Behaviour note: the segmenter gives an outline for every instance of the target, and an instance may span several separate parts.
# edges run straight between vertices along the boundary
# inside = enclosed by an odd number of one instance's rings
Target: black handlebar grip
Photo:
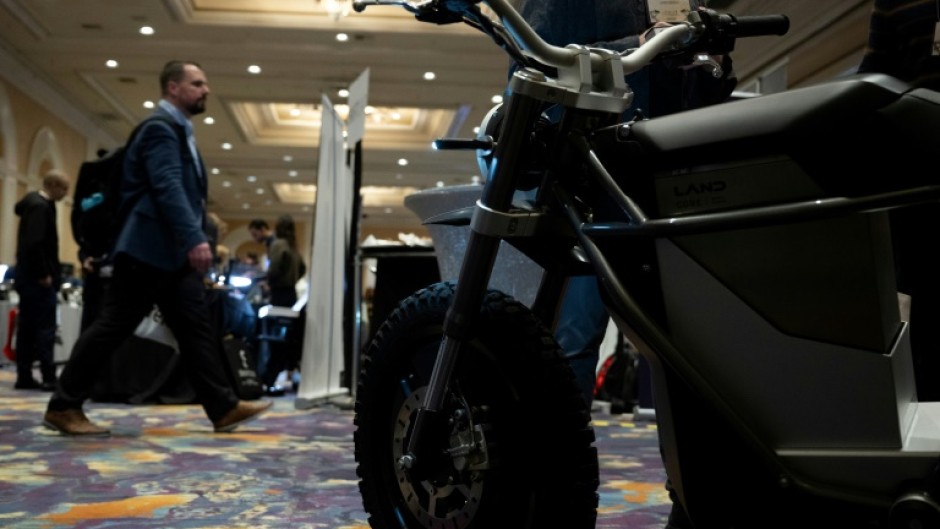
[[[749,15],[736,17],[736,22],[734,33],[736,37],[752,37],[768,35],[783,35],[787,33],[789,29],[789,18],[785,15]]]

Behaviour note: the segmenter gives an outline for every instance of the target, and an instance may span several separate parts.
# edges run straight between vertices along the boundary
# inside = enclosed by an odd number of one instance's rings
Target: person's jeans
[[[33,364],[38,360],[40,364],[42,382],[49,383],[56,383],[56,367],[54,361],[54,350],[57,325],[56,315],[57,311],[57,290],[54,286],[46,287],[34,279],[24,278],[14,284],[19,297],[17,323],[16,347],[17,359],[17,380],[22,383],[27,383],[33,379],[32,370]]]
[[[556,325],[555,336],[576,376],[577,382],[588,405],[592,404],[600,346],[603,341],[609,321],[609,315],[602,301],[596,276],[574,276],[569,279]]]

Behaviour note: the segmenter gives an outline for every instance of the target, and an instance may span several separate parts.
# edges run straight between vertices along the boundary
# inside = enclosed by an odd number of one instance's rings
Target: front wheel
[[[355,457],[363,502],[372,529],[480,529],[562,527],[569,529],[590,529],[596,525],[598,462],[589,412],[571,372],[551,334],[524,305],[499,292],[490,291],[485,298],[473,338],[463,345],[445,396],[446,429],[421,442],[434,446],[434,470],[415,477],[403,463],[412,430],[415,410],[421,406],[442,337],[444,318],[454,296],[453,283],[438,283],[404,300],[378,331],[364,354],[355,405]]]

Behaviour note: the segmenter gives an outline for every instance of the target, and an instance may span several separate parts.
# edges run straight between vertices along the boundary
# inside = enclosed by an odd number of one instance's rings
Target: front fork
[[[416,410],[405,454],[398,463],[417,479],[425,479],[433,470],[430,463],[436,460],[440,439],[447,439],[448,418],[443,412],[447,388],[463,344],[470,338],[486,293],[495,260],[504,235],[518,235],[526,220],[510,211],[525,147],[541,112],[542,101],[516,92],[508,101],[489,170],[489,176],[473,215],[470,234],[458,278],[454,300],[445,318],[443,336],[430,378],[423,405]]]

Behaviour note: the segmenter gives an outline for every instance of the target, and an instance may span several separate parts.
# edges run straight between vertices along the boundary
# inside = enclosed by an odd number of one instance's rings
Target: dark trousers
[[[940,321],[940,272],[937,268],[934,244],[923,234],[934,225],[940,213],[940,204],[931,203],[908,208],[891,210],[892,234],[895,252],[896,273],[898,278],[898,290],[911,296],[910,315],[910,341],[918,401],[940,401],[940,353],[936,351],[939,334],[936,329]]]
[[[33,379],[32,370],[34,364],[38,359],[43,382],[56,383],[56,367],[54,363],[54,349],[57,324],[56,318],[57,304],[57,291],[55,287],[44,287],[34,279],[24,278],[20,281],[16,281],[14,285],[19,297],[18,308],[16,344],[17,364],[17,381],[26,383]]]
[[[267,343],[260,344],[258,361],[259,367],[259,374],[263,384],[273,388],[281,371],[299,368],[300,352],[302,345],[302,337],[301,333],[305,322],[300,317],[289,323],[281,341],[268,339]],[[271,305],[290,308],[297,302],[296,289],[292,287],[275,287],[271,288],[270,301]]]
[[[596,276],[574,276],[569,279],[556,325],[555,337],[564,354],[575,373],[576,379],[589,408],[592,404],[600,346],[603,341],[609,321],[609,315],[603,303]]]
[[[131,335],[142,320],[156,304],[179,344],[182,367],[209,419],[214,422],[236,406],[238,399],[226,375],[221,361],[220,338],[212,330],[206,290],[202,275],[188,267],[171,272],[158,269],[122,254],[116,260],[110,285],[105,289],[99,315],[78,339],[67,363],[61,374],[58,387],[48,405],[50,411],[80,408],[91,394],[94,383],[108,366],[112,355],[119,345]]]
[[[109,279],[102,278],[97,270],[93,271],[86,271],[83,276],[82,299],[81,332],[84,332],[91,324],[98,315],[102,301],[103,293]]]

